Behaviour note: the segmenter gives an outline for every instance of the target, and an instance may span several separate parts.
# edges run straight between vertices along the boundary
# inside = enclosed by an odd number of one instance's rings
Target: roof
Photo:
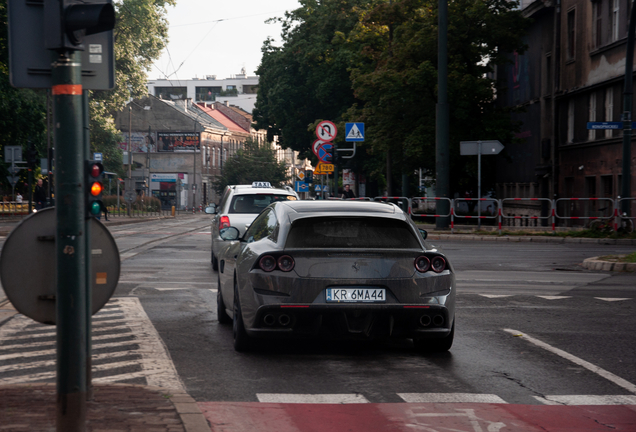
[[[218,110],[206,105],[203,103],[201,104],[197,104],[198,109],[202,110],[208,115],[217,121],[225,127],[232,132],[250,133],[237,124],[224,114]]]

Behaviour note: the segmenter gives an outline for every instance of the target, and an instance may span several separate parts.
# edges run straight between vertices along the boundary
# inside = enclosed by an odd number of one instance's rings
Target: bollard
[[[171,210],[171,214],[173,218],[175,215],[175,206],[172,206]]]

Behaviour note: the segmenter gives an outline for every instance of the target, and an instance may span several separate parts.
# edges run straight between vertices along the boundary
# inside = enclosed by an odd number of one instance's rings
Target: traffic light
[[[87,203],[86,201],[87,216],[92,217],[99,217],[104,206],[102,200],[102,193],[104,188],[103,183],[103,179],[104,167],[100,162],[93,160],[86,161],[86,182],[85,180]]]
[[[113,30],[115,23],[115,10],[112,4],[112,0],[44,0],[44,21],[45,43],[46,48],[52,50],[61,50],[82,51],[86,48],[82,44],[85,36]]]

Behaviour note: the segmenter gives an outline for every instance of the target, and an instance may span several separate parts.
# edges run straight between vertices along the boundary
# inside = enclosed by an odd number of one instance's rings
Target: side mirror
[[[427,235],[428,235],[427,231],[423,229],[419,229],[420,234],[425,241],[427,239]]]
[[[216,214],[216,204],[210,204],[209,206],[205,208],[205,213],[208,214]]]
[[[223,228],[219,233],[220,237],[225,241],[231,241],[236,240],[239,238],[240,234],[239,230],[237,228],[233,227],[229,227],[227,228]]]

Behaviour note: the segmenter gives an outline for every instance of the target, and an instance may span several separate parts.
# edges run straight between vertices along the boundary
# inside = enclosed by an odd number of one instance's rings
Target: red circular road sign
[[[336,138],[337,134],[337,129],[334,123],[328,120],[324,120],[319,123],[316,128],[316,136],[320,139],[324,141],[332,141]]]

